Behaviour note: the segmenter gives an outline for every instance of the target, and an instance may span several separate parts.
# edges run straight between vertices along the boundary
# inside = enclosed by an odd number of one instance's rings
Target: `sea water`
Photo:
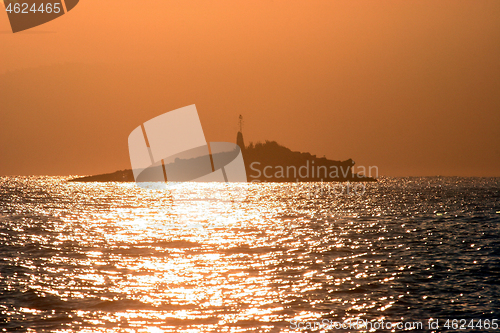
[[[373,323],[423,322],[422,331],[432,331],[428,320],[439,320],[439,331],[446,331],[446,320],[476,321],[500,319],[500,178],[384,178],[375,183],[366,183],[364,191],[355,194],[328,190],[333,184],[267,183],[238,184],[237,196],[232,185],[187,183],[174,191],[141,189],[132,183],[69,183],[66,177],[1,177],[0,185],[0,327],[3,331],[112,332],[276,332],[309,331],[366,332],[370,327],[339,327],[332,324],[363,320]],[[468,327],[465,331],[492,331],[488,329]],[[379,325],[374,331],[392,331]],[[215,198],[212,193],[230,193]]]

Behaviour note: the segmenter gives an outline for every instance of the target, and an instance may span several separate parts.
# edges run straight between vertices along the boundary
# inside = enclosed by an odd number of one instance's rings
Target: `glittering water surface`
[[[500,178],[410,178],[384,179],[375,184],[366,184],[366,193],[357,195],[328,191],[328,184],[242,184],[217,198],[206,198],[226,191],[226,184],[185,184],[176,192],[143,190],[129,183],[67,183],[63,177],[2,177],[0,182],[0,327],[7,331],[31,329],[35,331],[192,332],[292,331],[289,321],[345,320],[351,318],[394,321],[425,320],[429,318],[500,318]]]

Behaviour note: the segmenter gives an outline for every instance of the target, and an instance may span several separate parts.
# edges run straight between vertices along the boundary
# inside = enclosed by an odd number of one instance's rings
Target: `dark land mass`
[[[280,145],[274,141],[267,141],[264,143],[251,144],[243,150],[243,154],[247,175],[248,181],[275,182],[329,182],[336,181],[373,182],[377,179],[358,174],[351,172],[355,162],[351,159],[343,161],[330,160],[325,157],[318,157],[309,153],[297,152]]]
[[[247,181],[252,182],[335,182],[341,181],[360,182],[372,182],[378,180],[351,172],[355,162],[351,159],[343,161],[330,160],[325,157],[319,158],[309,153],[295,152],[273,141],[262,143],[251,144],[245,147],[242,134],[238,131],[237,144],[241,148],[247,175]],[[135,182],[134,176],[131,168],[111,173],[75,178],[68,181],[72,182]],[[177,158],[172,162],[164,165],[167,176],[169,170],[176,170],[190,168],[201,177],[207,171],[200,167],[206,160],[206,155],[194,158],[186,159]],[[160,181],[151,175],[163,173],[154,168],[162,168],[161,164],[146,169],[137,181]],[[228,152],[218,153],[219,159],[230,161],[240,152],[238,150]],[[189,179],[176,179],[176,181],[189,181]],[[192,175],[193,171],[188,173]]]

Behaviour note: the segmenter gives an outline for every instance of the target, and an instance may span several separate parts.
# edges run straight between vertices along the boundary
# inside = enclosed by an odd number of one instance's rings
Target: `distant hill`
[[[312,154],[293,151],[273,141],[261,142],[244,147],[242,134],[239,131],[237,142],[241,148],[247,175],[247,181],[252,182],[317,182],[348,181],[357,182],[376,181],[376,179],[352,173],[354,163],[352,159],[341,161],[330,160],[324,157],[319,158]],[[68,181],[75,182],[131,182],[135,181],[131,168],[110,173],[76,178]],[[177,159],[172,163],[165,165],[165,169],[196,165],[196,158],[189,159]],[[146,175],[142,175],[142,181],[153,181]],[[233,155],[235,152],[229,152],[224,154]]]
[[[306,152],[301,152],[293,151],[288,148],[281,145],[274,141],[267,141],[263,143],[251,144],[243,149],[243,154],[248,180],[249,181],[288,182],[318,182],[322,181],[326,182],[337,181],[376,181],[376,179],[352,173],[352,168],[355,162],[351,159],[343,161],[330,160],[325,157],[318,158],[317,156]]]

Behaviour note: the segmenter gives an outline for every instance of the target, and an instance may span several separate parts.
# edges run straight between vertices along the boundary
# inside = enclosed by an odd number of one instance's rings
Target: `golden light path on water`
[[[0,283],[11,296],[0,308],[13,328],[18,321],[37,332],[43,329],[64,332],[201,332],[294,331],[290,323],[327,320],[342,322],[357,319],[400,321],[413,316],[428,317],[433,314],[423,314],[414,305],[425,297],[432,304],[431,274],[426,271],[426,258],[418,258],[419,242],[429,236],[418,232],[414,219],[418,214],[449,214],[447,201],[437,202],[434,206],[410,205],[401,198],[413,191],[403,183],[386,180],[376,184],[367,184],[364,195],[332,195],[328,187],[333,184],[183,184],[167,191],[142,189],[131,183],[67,183],[64,178],[50,177],[2,178],[2,191],[7,197],[0,220],[5,227],[1,233],[5,265]]]
[[[134,202],[133,207],[123,207],[107,214],[100,219],[92,219],[92,230],[100,230],[107,243],[122,252],[114,257],[95,251],[87,252],[87,257],[92,257],[95,270],[86,271],[78,278],[88,280],[91,284],[106,283],[113,285],[112,291],[122,295],[127,295],[127,299],[150,305],[161,309],[117,311],[100,319],[109,322],[137,322],[138,326],[154,324],[149,327],[140,327],[153,332],[160,331],[162,326],[175,326],[176,321],[191,320],[193,325],[200,330],[215,325],[221,329],[225,326],[246,321],[280,322],[284,320],[283,312],[285,303],[281,303],[282,291],[276,287],[280,261],[278,257],[285,251],[295,252],[294,243],[299,247],[302,240],[287,238],[279,240],[276,236],[283,234],[286,226],[271,219],[284,208],[279,199],[274,201],[273,194],[277,189],[271,189],[268,193],[242,185],[243,189],[228,188],[226,184],[189,184],[173,191],[144,191],[128,186],[126,201],[129,205]],[[320,284],[307,282],[318,272],[310,270],[304,273],[304,279],[290,290],[295,293],[303,293],[317,288]],[[97,266],[108,266],[110,261],[117,261],[114,269],[129,271],[126,276],[112,273],[106,274]],[[295,318],[305,320],[317,318],[317,314],[302,310]],[[258,200],[262,205],[250,206],[248,199],[253,196],[267,197],[266,201]],[[187,250],[201,243],[202,251]],[[289,250],[279,248],[286,243]],[[166,304],[173,309],[163,309]],[[211,319],[217,314],[217,320]]]

